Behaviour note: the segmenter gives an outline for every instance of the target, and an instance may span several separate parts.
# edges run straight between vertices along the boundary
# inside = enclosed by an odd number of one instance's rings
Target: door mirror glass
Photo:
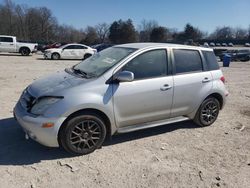
[[[130,82],[134,80],[134,73],[133,73],[129,71],[123,71],[117,74],[119,75],[116,76],[116,80],[118,80],[120,82]]]

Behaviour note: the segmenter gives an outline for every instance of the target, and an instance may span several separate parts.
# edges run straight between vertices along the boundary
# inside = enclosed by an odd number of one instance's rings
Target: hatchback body
[[[23,128],[27,136],[46,146],[55,147],[61,146],[68,151],[75,154],[86,154],[100,148],[105,138],[118,133],[123,133],[191,119],[200,126],[208,126],[214,122],[225,103],[228,93],[224,85],[224,78],[216,60],[214,53],[211,49],[199,47],[169,44],[151,43],[132,43],[112,47],[95,54],[77,65],[36,81],[25,89],[14,109],[14,114],[17,120]]]

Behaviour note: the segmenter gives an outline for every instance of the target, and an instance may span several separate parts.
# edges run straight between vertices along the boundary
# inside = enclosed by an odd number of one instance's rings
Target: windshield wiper
[[[92,73],[88,73],[80,69],[74,68],[75,67],[72,68],[75,73],[78,74],[82,75],[83,77],[88,78],[95,77],[96,75]]]
[[[85,72],[79,69],[77,69],[73,68],[73,70],[75,73],[83,75],[85,77],[87,77],[88,74]]]

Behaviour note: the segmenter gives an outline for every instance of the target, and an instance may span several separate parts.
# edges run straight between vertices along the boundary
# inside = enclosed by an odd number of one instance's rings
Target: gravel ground
[[[245,188],[250,186],[250,62],[232,62],[229,68],[221,68],[226,78],[226,84],[230,93],[226,106],[221,112],[216,122],[211,127],[199,128],[190,121],[168,125],[132,133],[115,136],[111,141],[107,141],[102,148],[87,156],[73,157],[59,149],[45,147],[31,140],[25,140],[23,132],[17,122],[13,119],[12,110],[23,89],[35,79],[53,72],[62,70],[79,62],[70,60],[56,61],[43,60],[41,55],[36,55],[25,57],[13,54],[0,54],[0,156],[0,188],[25,187],[120,187],[223,187],[240,187]]]

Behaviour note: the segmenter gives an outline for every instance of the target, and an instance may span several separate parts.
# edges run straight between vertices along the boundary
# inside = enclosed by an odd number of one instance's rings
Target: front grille
[[[31,108],[34,102],[35,98],[36,97],[34,97],[29,93],[27,89],[22,93],[20,100],[20,102],[23,108],[27,110],[25,111],[29,111]]]

